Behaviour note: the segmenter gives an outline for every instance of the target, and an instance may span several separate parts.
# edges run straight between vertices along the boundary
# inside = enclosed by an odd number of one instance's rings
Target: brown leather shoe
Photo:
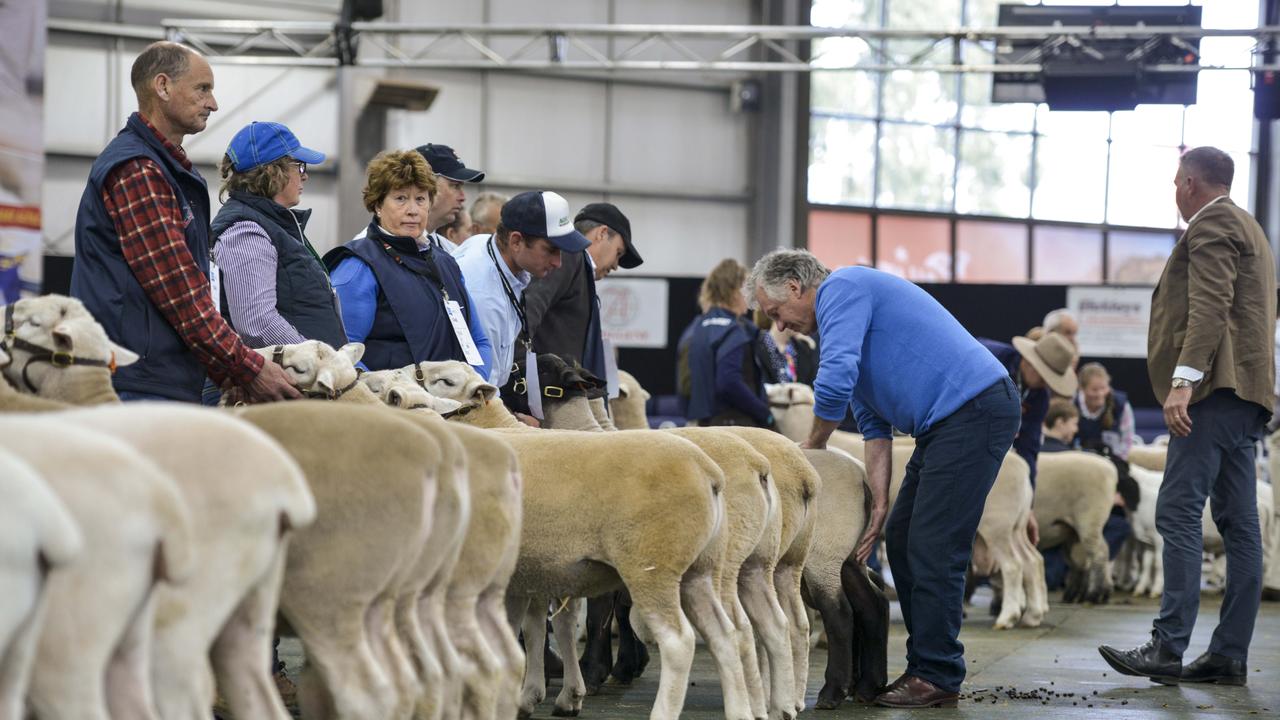
[[[958,693],[945,691],[926,680],[917,676],[905,676],[897,687],[886,691],[876,698],[876,705],[897,708],[915,708],[938,707],[953,708],[957,706]]]
[[[883,694],[897,689],[899,686],[911,676],[905,672],[888,685],[878,690],[874,696],[866,697],[859,695],[854,695],[854,700],[856,704],[865,705],[874,705],[878,697]]]

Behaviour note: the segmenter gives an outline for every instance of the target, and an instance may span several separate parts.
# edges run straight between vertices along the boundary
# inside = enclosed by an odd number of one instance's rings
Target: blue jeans
[[[1262,585],[1262,546],[1256,500],[1255,447],[1262,434],[1267,412],[1261,406],[1241,399],[1229,390],[1219,390],[1188,408],[1193,427],[1189,437],[1172,437],[1168,449],[1167,465],[1156,508],[1156,526],[1164,541],[1164,589],[1159,616],[1152,625],[1165,646],[1177,655],[1185,653],[1199,609],[1202,554],[1203,550],[1202,515],[1206,498],[1210,499],[1211,514],[1221,533],[1227,556],[1227,582],[1218,625],[1212,636],[1208,651],[1245,662],[1259,608]]]
[[[1003,378],[916,438],[916,449],[906,467],[904,480],[886,526],[887,553],[907,631],[907,673],[925,679],[946,691],[958,692],[965,675],[964,648],[957,638],[961,625],[966,571],[970,563],[973,543],[989,492],[1021,421],[1021,403],[1011,380]]]

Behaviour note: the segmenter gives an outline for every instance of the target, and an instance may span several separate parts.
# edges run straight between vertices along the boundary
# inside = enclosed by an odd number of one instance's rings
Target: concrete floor
[[[900,717],[951,712],[974,718],[1093,717],[1101,711],[1118,718],[1280,717],[1280,604],[1264,604],[1257,623],[1251,651],[1248,686],[1240,689],[1197,684],[1165,688],[1142,679],[1116,675],[1099,656],[1095,646],[1105,643],[1128,648],[1146,641],[1159,601],[1122,599],[1105,606],[1087,607],[1054,603],[1042,628],[995,632],[985,610],[990,598],[983,588],[975,598],[962,634],[969,671],[959,710],[904,711],[848,705],[834,711],[806,711],[805,716],[817,718],[870,715]],[[581,718],[647,718],[656,689],[658,657],[655,651],[650,669],[630,687],[606,686],[599,695],[586,699]],[[682,717],[692,720],[717,720],[723,717],[719,683],[709,655],[700,644]],[[1216,621],[1220,598],[1205,594],[1187,661],[1204,651]],[[895,678],[905,669],[905,631],[895,602],[889,654],[889,679]],[[814,650],[811,660],[808,702],[811,709],[822,682],[826,651]],[[301,658],[295,641],[286,641],[281,650],[292,671]],[[535,715],[549,718],[560,682],[554,680],[546,700]],[[1038,690],[1034,699],[1016,698]]]

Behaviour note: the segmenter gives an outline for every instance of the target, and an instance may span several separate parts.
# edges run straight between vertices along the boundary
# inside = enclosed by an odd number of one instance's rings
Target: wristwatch
[[[1173,378],[1170,386],[1174,389],[1193,387],[1193,382],[1184,378]]]

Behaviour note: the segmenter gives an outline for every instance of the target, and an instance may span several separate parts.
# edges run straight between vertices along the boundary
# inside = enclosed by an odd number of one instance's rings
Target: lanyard
[[[492,237],[486,244],[487,251],[494,265],[509,302],[516,311],[521,327],[520,335],[523,342],[528,346],[527,327],[527,319],[522,299],[518,298],[503,272],[503,267],[497,257],[493,248],[494,241]]]
[[[397,264],[414,273],[431,281],[438,286],[445,303],[449,302],[450,298],[443,282],[434,258],[433,249],[429,246],[424,253],[420,253],[418,257],[426,264],[427,271],[425,272],[406,263],[400,254],[384,239],[381,244],[385,252],[393,258]]]

